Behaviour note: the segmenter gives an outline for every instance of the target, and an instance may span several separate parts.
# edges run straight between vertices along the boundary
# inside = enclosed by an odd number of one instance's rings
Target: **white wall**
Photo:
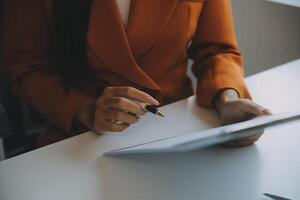
[[[239,42],[239,46],[245,58],[245,70],[247,76],[290,61],[295,59],[300,58],[300,8],[296,8],[263,0],[232,0],[237,37]],[[191,75],[193,81],[195,85],[195,79],[191,74],[190,69],[187,74]]]
[[[290,61],[295,59],[300,58],[300,8],[296,8],[262,0],[232,0],[235,19],[236,29],[238,39],[241,50],[245,58],[245,64],[246,74],[249,75]]]

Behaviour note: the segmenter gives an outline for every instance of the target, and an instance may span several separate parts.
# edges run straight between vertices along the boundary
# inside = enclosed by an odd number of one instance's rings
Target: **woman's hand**
[[[216,107],[220,114],[221,120],[223,124],[228,124],[249,119],[261,115],[266,115],[271,114],[271,111],[259,105],[248,99],[240,99],[237,92],[233,89],[229,89],[222,92],[217,98],[215,102]],[[252,144],[259,139],[262,133],[257,133],[255,135],[234,141],[226,143],[225,146],[235,147],[239,147],[246,146]]]
[[[108,131],[113,132],[119,132],[123,131],[130,126],[130,124],[136,123],[139,120],[140,116],[146,114],[142,104],[159,105],[159,102],[149,95],[141,91],[131,87],[108,87],[103,90],[102,96],[99,97],[97,101],[88,101],[83,103],[80,107],[76,117],[77,121],[84,125],[98,134],[103,134]]]

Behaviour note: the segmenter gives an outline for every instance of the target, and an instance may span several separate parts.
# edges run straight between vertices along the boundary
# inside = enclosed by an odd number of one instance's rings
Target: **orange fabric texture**
[[[132,0],[127,27],[124,27],[116,0],[94,0],[92,5],[87,40],[88,44],[87,55],[90,66],[99,82],[112,86],[132,86],[147,92],[159,100],[164,105],[193,95],[193,89],[190,79],[186,76],[187,61],[189,57],[194,60],[193,71],[198,79],[197,94],[197,99],[200,106],[211,107],[213,97],[219,92],[227,88],[235,89],[242,98],[249,98],[250,96],[243,79],[244,74],[241,55],[237,47],[234,30],[230,0]],[[83,83],[81,88],[71,88],[69,93],[65,93],[60,77],[50,73],[48,69],[51,58],[49,56],[50,41],[49,37],[51,21],[51,0],[6,0],[4,6],[4,31],[3,35],[4,57],[3,70],[8,74],[12,81],[14,91],[25,99],[51,124],[64,133],[65,137],[71,136],[70,130],[75,113],[82,102],[88,99],[95,98],[97,85]]]

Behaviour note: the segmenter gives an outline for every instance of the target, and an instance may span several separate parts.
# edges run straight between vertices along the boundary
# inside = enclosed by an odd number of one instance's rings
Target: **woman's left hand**
[[[238,93],[232,89],[228,89],[219,94],[215,102],[215,105],[220,114],[221,120],[223,124],[228,124],[237,122],[245,120],[261,115],[267,115],[271,114],[271,111],[257,104],[249,99],[240,99]],[[252,136],[237,140],[226,143],[225,146],[234,147],[241,147],[253,144],[253,143],[259,139],[262,134],[262,132],[252,135]]]

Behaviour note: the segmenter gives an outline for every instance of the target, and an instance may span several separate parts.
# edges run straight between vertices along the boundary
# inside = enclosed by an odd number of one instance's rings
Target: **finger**
[[[254,116],[248,116],[250,115],[242,111],[241,110],[238,114],[234,113],[236,114],[231,114],[221,115],[221,121],[223,125],[225,125],[239,122],[251,119]]]
[[[268,110],[270,109],[265,108],[264,113],[264,114],[269,115],[273,114],[272,111]]]
[[[254,143],[261,137],[262,133],[257,133],[259,134],[251,135],[251,136],[236,140],[225,143],[224,146],[229,147],[241,147],[248,146]]]
[[[152,105],[159,105],[159,102],[151,96],[148,94],[135,88],[131,87],[115,87],[111,89],[107,91],[105,91],[109,93],[109,95],[119,97],[125,97],[134,100],[140,101],[140,102]]]
[[[105,126],[108,131],[113,132],[121,132],[128,128],[130,125],[126,123],[114,123],[110,121],[106,121]]]
[[[124,123],[131,124],[135,123],[140,119],[137,116],[129,113],[125,113],[125,112],[118,110],[112,109],[106,112],[107,113],[105,117],[105,120],[112,121],[119,121]]]
[[[260,105],[255,103],[255,102],[252,101],[253,104],[259,108],[262,112],[262,114],[267,115],[273,114],[272,113],[272,112],[266,108]]]
[[[123,131],[130,126],[128,125],[130,124],[122,123],[113,123],[113,122],[101,119],[102,120],[99,120],[95,121],[94,130],[95,133],[99,135],[102,135],[108,132],[119,132]]]
[[[110,108],[118,109],[135,114],[136,115],[141,115],[145,114],[145,111],[140,104],[134,102],[126,98],[122,97],[110,97],[103,101],[104,105],[105,105]]]
[[[130,124],[136,123],[140,118],[134,114],[129,113],[121,110],[105,108],[100,108],[102,109],[97,109],[95,113],[95,121],[100,121],[100,122],[104,120],[111,121],[119,121]]]
[[[241,111],[248,115],[252,115],[257,116],[266,114],[265,113],[265,108],[264,108],[261,106],[257,104],[252,101],[248,100],[250,101],[244,101],[240,102],[239,107]]]

